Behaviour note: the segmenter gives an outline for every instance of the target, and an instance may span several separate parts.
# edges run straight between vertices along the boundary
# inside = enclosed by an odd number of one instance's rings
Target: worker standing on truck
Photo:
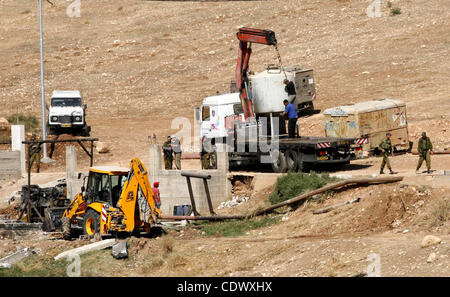
[[[416,174],[420,168],[421,167],[424,160],[426,161],[427,171],[428,174],[431,173],[431,154],[433,147],[429,137],[427,137],[426,132],[422,132],[422,136],[419,140],[418,145],[419,159],[418,164],[416,170]]]
[[[163,147],[163,151],[165,168],[166,170],[170,170],[172,169],[173,157],[173,150],[171,144],[171,136],[168,136],[166,142],[164,142]]]
[[[159,188],[159,182],[154,182],[152,190],[154,195],[155,204],[158,209],[162,208],[161,207],[160,193]]]
[[[289,103],[293,103],[296,97],[296,93],[295,86],[294,82],[290,81],[287,79],[285,79],[284,82],[285,86],[285,90],[288,95],[288,99]]]
[[[386,164],[389,170],[390,170],[390,174],[395,174],[392,169],[390,164],[388,156],[392,154],[392,147],[390,139],[391,137],[391,133],[387,132],[389,133],[386,133],[386,138],[380,143],[379,147],[382,151],[383,157],[382,164],[381,162],[380,174],[384,174],[383,170]]]
[[[282,116],[287,116],[288,118],[288,130],[289,138],[295,138],[295,129],[297,124],[297,120],[298,116],[294,106],[291,102],[290,104],[286,98],[283,102],[285,106],[285,111]]]
[[[36,162],[37,167],[37,171],[35,172],[39,173],[40,171],[40,161],[41,157],[40,156],[41,148],[41,144],[39,143],[33,143],[31,146],[31,157],[29,161],[30,163],[30,170],[33,165],[34,162]],[[36,134],[33,133],[31,137],[31,141],[37,141],[37,139]]]
[[[174,155],[176,169],[179,170],[181,170],[181,148],[180,141],[177,137],[173,136],[172,136],[171,140],[171,144]]]

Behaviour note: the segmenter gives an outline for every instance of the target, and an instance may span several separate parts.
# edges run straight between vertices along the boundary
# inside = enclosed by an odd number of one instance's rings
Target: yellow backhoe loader
[[[62,217],[62,226],[64,238],[69,240],[72,236],[72,232],[75,227],[81,227],[85,235],[89,236],[109,234],[116,234],[124,232],[131,233],[135,231],[144,231],[149,232],[151,226],[158,223],[158,220],[161,215],[161,210],[156,207],[153,192],[148,177],[148,173],[140,160],[136,158],[130,161],[130,169],[117,167],[103,166],[90,167],[87,179],[87,187],[85,187],[86,178],[85,176],[81,190],[65,211]]]

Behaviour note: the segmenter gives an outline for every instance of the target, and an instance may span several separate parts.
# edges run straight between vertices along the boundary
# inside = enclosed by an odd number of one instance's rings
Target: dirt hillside
[[[231,1],[221,2],[139,1],[127,0],[118,2],[102,0],[81,2],[80,17],[70,17],[65,13],[69,2],[56,0],[53,6],[45,1],[44,12],[46,99],[54,89],[80,89],[88,106],[88,120],[92,126],[92,134],[112,146],[111,154],[103,161],[129,160],[131,154],[142,158],[147,155],[148,136],[155,132],[161,142],[163,136],[176,131],[170,129],[171,120],[179,115],[193,119],[193,109],[201,104],[203,97],[229,90],[229,81],[233,79],[238,45],[235,35],[238,28],[244,26],[275,30],[284,64],[314,69],[317,87],[316,107],[322,110],[329,107],[384,97],[404,100],[407,104],[410,135],[415,138],[425,129],[440,149],[450,146],[447,114],[450,110],[449,89],[450,62],[446,58],[449,54],[449,24],[450,4],[447,0],[392,1],[395,7],[401,7],[401,14],[392,17],[386,3],[382,0],[381,17],[370,18],[366,13],[368,2],[344,0],[320,1]],[[40,118],[39,43],[38,4],[22,0],[0,2],[0,50],[2,54],[0,60],[0,102],[3,106],[0,117],[17,112],[32,113]],[[255,45],[250,68],[260,72],[266,65],[276,63],[275,51],[270,47]],[[303,135],[323,133],[323,122],[308,121],[301,124]]]

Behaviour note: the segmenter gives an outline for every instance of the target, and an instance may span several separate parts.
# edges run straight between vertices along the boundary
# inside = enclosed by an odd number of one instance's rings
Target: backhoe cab
[[[144,231],[149,232],[151,225],[156,224],[158,219],[161,215],[161,211],[156,208],[153,194],[148,177],[148,173],[140,160],[136,158],[131,161],[130,169],[115,167],[99,166],[90,168],[86,188],[83,184],[82,192],[78,194],[63,214],[63,234],[66,239],[71,238],[72,229],[77,225],[82,228],[85,235],[92,236],[96,234],[108,234],[122,232]]]

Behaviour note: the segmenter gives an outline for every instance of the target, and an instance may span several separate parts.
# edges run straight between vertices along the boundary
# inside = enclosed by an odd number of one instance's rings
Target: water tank
[[[285,76],[283,72],[280,68],[269,68],[262,72],[248,76],[251,83],[251,88],[254,105],[254,109],[256,113],[284,112],[285,108],[283,100],[287,99],[287,94],[285,91],[285,86],[284,82]],[[295,82],[295,76],[294,72],[286,72],[287,78],[291,81]],[[298,103],[293,101],[295,107]]]

